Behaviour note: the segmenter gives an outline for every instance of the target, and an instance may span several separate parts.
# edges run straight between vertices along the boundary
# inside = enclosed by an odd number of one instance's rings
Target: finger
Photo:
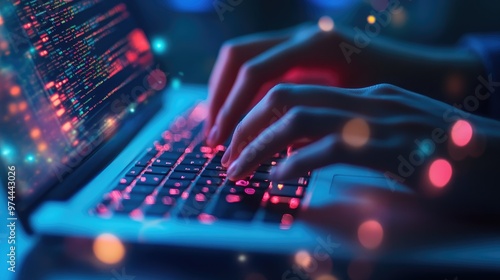
[[[283,162],[277,167],[271,170],[270,178],[274,181],[280,181],[289,179],[300,174],[305,174],[310,171],[331,164],[335,155],[325,152],[329,151],[337,145],[339,140],[337,134],[333,134],[323,138],[320,140],[310,145],[299,150],[293,155]]]
[[[286,180],[297,177],[298,174],[305,174],[310,171],[315,169],[337,163],[350,164],[380,170],[383,168],[380,164],[380,158],[384,156],[388,156],[390,152],[387,145],[377,140],[370,141],[368,145],[360,149],[354,149],[346,144],[339,135],[334,133],[327,136],[318,141],[299,150],[279,165],[271,170],[271,180],[278,181]]]
[[[306,41],[298,43],[294,41],[287,41],[270,49],[264,53],[245,63],[240,70],[233,86],[226,101],[222,106],[218,113],[215,123],[210,132],[207,142],[210,146],[214,146],[223,142],[230,134],[241,117],[248,109],[250,103],[255,97],[261,86],[268,81],[276,79],[284,74],[287,70],[296,65],[300,65],[307,60],[307,52]]]
[[[289,39],[294,32],[294,29],[287,29],[285,30],[255,34],[234,39],[224,45],[221,49],[209,80],[209,113],[208,118],[205,124],[206,133],[211,128],[220,108],[225,101],[234,83],[240,68],[245,62],[263,52]]]
[[[265,130],[253,141],[245,148],[237,160],[233,162],[228,170],[228,177],[233,180],[239,179],[243,178],[251,172],[263,161],[269,158],[274,154],[283,150],[290,144],[304,137],[319,138],[339,129],[339,126],[345,123],[345,119],[350,117],[350,113],[343,111],[328,109],[318,109],[306,107],[296,107],[291,110],[285,116]]]
[[[241,152],[259,133],[279,119],[292,108],[298,106],[332,108],[350,111],[355,111],[368,114],[372,107],[365,107],[360,108],[361,101],[366,101],[369,97],[361,95],[361,89],[349,89],[319,86],[280,84],[271,89],[267,95],[253,108],[237,126],[233,135],[231,143],[222,160],[222,164],[227,167],[239,156]]]

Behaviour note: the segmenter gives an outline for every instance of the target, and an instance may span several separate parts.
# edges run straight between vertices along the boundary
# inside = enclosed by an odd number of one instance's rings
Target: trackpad
[[[370,176],[348,175],[337,174],[333,176],[329,192],[330,195],[338,196],[339,195],[358,188],[362,189],[365,188],[376,188],[393,191],[408,191],[406,188],[389,180],[381,175]]]

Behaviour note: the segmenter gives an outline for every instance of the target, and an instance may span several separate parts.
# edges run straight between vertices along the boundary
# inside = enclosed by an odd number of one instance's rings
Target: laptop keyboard
[[[275,154],[272,158],[262,163],[253,174],[242,180],[234,182],[226,179],[226,170],[220,163],[226,146],[221,145],[214,149],[204,146],[201,134],[202,122],[191,113],[187,118],[181,117],[176,120],[170,129],[162,133],[161,137],[149,148],[126,170],[113,189],[105,195],[92,212],[105,217],[112,215],[128,215],[133,219],[140,220],[144,218],[166,218],[175,217],[179,219],[196,220],[202,223],[212,223],[218,220],[255,221],[278,224],[283,230],[289,228],[296,217],[307,188],[309,176],[305,176],[283,182],[271,182],[268,175],[272,167],[287,157],[285,152]]]

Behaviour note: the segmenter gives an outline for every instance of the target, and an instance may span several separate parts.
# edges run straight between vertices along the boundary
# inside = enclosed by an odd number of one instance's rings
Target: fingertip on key
[[[218,137],[219,131],[216,125],[212,127],[208,135],[206,142],[209,147],[213,148],[217,145],[217,141],[216,143]]]
[[[229,161],[231,153],[231,145],[229,145],[229,146],[226,150],[221,160],[221,163],[223,167],[227,168],[229,165]]]

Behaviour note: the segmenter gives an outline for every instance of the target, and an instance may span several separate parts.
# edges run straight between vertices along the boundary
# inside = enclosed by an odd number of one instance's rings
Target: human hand
[[[477,153],[476,140],[489,134],[484,125],[487,120],[458,110],[442,102],[390,85],[383,84],[366,88],[354,89],[304,85],[280,85],[273,88],[248,114],[237,126],[231,142],[222,159],[223,165],[229,166],[228,173],[229,178],[234,180],[246,177],[262,162],[288,147],[300,142],[304,147],[299,149],[272,171],[271,178],[275,181],[286,180],[311,170],[335,163],[343,163],[371,168],[391,175],[390,179],[401,182],[415,188],[440,189],[453,180],[452,174],[474,170],[467,161],[454,161],[456,154],[467,155]],[[452,127],[459,119],[465,119],[474,129],[474,136],[466,129],[459,130],[460,137],[470,137],[468,144],[463,147],[454,145],[450,133]],[[443,159],[444,166],[432,171],[430,166],[438,159]],[[482,179],[486,179],[484,175],[480,175]]]
[[[315,84],[345,87],[362,87],[382,83],[391,83],[421,93],[429,95],[436,99],[451,103],[461,96],[455,92],[453,96],[441,94],[450,74],[463,77],[461,90],[465,92],[476,83],[476,78],[483,70],[476,57],[462,50],[425,48],[420,46],[397,44],[376,37],[365,47],[348,59],[341,45],[356,46],[356,34],[350,29],[335,27],[334,31],[324,32],[315,25],[303,25],[298,27],[276,32],[253,35],[229,41],[221,49],[209,82],[209,115],[206,122],[205,132],[208,146],[220,144],[228,138],[237,123],[244,114],[265,96],[269,89],[278,83]]]

